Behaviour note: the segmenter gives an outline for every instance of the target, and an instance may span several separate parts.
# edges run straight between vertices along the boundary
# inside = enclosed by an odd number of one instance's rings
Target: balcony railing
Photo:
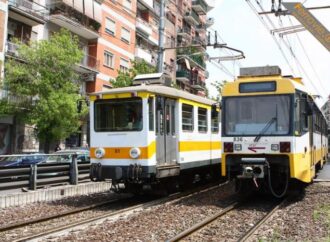
[[[187,12],[186,12],[184,17],[186,21],[192,24],[193,25],[198,25],[198,24],[200,21],[200,19],[196,12],[192,10],[193,11]]]
[[[9,55],[17,57],[18,55],[18,51],[19,45],[15,43],[8,41],[7,40],[6,47],[6,53]]]
[[[64,16],[68,20],[75,22],[81,25],[81,26],[93,31],[97,33],[99,30],[101,26],[102,25],[95,20],[91,18],[84,15],[77,11],[72,9],[71,11],[67,10],[69,11],[64,10],[59,7],[50,11],[50,15],[52,16],[56,16],[60,15]]]
[[[176,75],[177,79],[188,79],[188,81],[191,77],[191,75],[190,71],[186,70],[178,70],[177,72],[176,70]]]
[[[84,56],[81,61],[80,64],[81,66],[86,67],[89,69],[98,70],[99,68],[99,62],[100,64],[99,60],[98,60],[93,56],[88,55],[84,55]]]
[[[49,15],[49,11],[46,7],[35,2],[30,1],[26,0],[9,0],[9,6],[14,7],[18,9],[24,11],[22,12],[27,13],[39,18],[41,17],[43,18]]]
[[[148,35],[151,35],[152,33],[152,28],[150,24],[141,18],[139,16],[136,20],[136,28],[141,30],[144,33]]]
[[[178,28],[177,33],[179,35],[184,35],[182,34],[187,35],[191,35],[191,29],[187,27],[182,27],[184,28]]]
[[[192,8],[198,13],[202,14],[206,14],[208,10],[208,6],[204,0],[193,0],[192,3]]]
[[[24,96],[22,95],[18,96],[13,94],[9,91],[8,90],[0,89],[0,99],[9,103],[14,104],[19,104],[24,107],[26,107],[32,104],[33,104],[34,100],[31,96]]]
[[[215,21],[214,18],[208,18],[205,23],[205,25],[207,28],[213,25]]]
[[[206,64],[202,57],[199,55],[193,55],[189,56],[189,57],[192,61],[196,63],[201,67],[204,69],[206,68]]]

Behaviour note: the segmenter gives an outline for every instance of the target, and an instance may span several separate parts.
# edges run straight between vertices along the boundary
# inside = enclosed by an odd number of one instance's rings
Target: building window
[[[125,28],[122,28],[121,35],[121,40],[125,42],[126,43],[130,43],[130,31]]]
[[[129,68],[129,61],[122,58],[120,60],[120,71],[123,72],[127,72]]]
[[[211,129],[212,133],[218,133],[219,131],[219,112],[215,110],[211,112]]]
[[[107,51],[104,51],[104,65],[111,68],[114,68],[114,56],[111,52]]]
[[[198,131],[201,132],[207,132],[208,127],[207,122],[207,109],[203,108],[200,108],[199,106],[198,111]]]
[[[185,131],[193,131],[194,122],[193,113],[193,106],[185,104],[182,104],[182,130]]]
[[[106,24],[105,22],[106,27],[105,28],[105,32],[111,35],[115,35],[116,29],[116,22],[108,18],[106,18]]]
[[[131,9],[132,8],[131,4],[132,4],[131,0],[124,0],[123,2],[123,6],[126,8]]]

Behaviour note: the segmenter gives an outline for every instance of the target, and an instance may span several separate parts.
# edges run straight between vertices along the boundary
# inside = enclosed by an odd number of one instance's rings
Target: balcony
[[[189,70],[185,70],[181,69],[183,70],[177,70],[176,73],[176,78],[177,80],[185,83],[189,83],[191,76],[191,74]]]
[[[138,0],[138,8],[140,4],[140,3],[146,7],[151,10],[153,10],[154,6],[153,5],[153,0]]]
[[[192,81],[191,83],[191,87],[196,90],[199,91],[205,91],[205,82],[199,81]]]
[[[76,65],[76,71],[82,74],[98,73],[99,65],[99,60],[96,59],[96,57],[85,54],[82,59],[80,63]]]
[[[191,29],[186,27],[182,27],[184,28],[178,28],[177,33],[178,36],[183,36],[181,37],[187,39],[189,38],[190,40],[191,36]]]
[[[196,45],[197,45],[196,48],[200,51],[205,51],[206,49],[207,42],[206,38],[203,38],[199,36],[195,36],[193,39],[193,43],[191,44]]]
[[[18,51],[17,51],[19,46],[18,44],[8,41],[6,43],[6,54],[10,56],[18,57]]]
[[[73,15],[70,15],[69,13],[58,11],[54,11],[50,17],[49,16],[49,21],[63,28],[65,28],[78,35],[86,39],[87,40],[91,40],[99,38],[99,34],[98,31],[100,27],[99,23],[91,19],[90,20],[86,20],[86,18],[77,18]]]
[[[184,16],[184,20],[191,24],[191,25],[195,26],[199,24],[200,23],[200,19],[198,15],[197,15],[195,11],[191,10],[193,11],[187,12],[186,12]]]
[[[152,35],[152,29],[151,25],[142,19],[141,18],[137,18],[136,21],[136,27],[137,31],[138,31],[144,35],[148,37],[148,36]]]
[[[10,12],[9,13],[9,17],[13,18],[14,19],[27,24],[31,26],[35,26],[40,24],[44,24],[49,14],[49,10],[44,6],[41,5],[37,3],[26,0],[9,0],[8,4]]]
[[[199,33],[199,34],[203,34],[206,33],[206,27],[205,23],[203,24],[199,24],[199,25],[195,27],[195,31]]]
[[[156,66],[157,62],[156,58],[154,53],[141,46],[136,46],[135,55],[136,58],[139,59],[144,60],[149,64],[152,66]]]
[[[192,3],[192,7],[198,14],[202,15],[206,15],[208,11],[208,7],[207,3],[203,0],[193,0]]]
[[[207,29],[208,28],[211,27],[214,23],[215,22],[214,18],[208,18],[206,21],[205,25]]]
[[[35,102],[32,101],[34,101],[32,97],[30,96],[22,95],[18,96],[9,91],[4,89],[0,89],[0,100],[5,101],[7,101],[7,103],[14,104],[19,104],[19,106],[23,107],[27,107]]]

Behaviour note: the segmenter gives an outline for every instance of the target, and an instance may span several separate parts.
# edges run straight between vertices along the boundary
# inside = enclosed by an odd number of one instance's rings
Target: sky
[[[295,34],[289,34],[282,38],[275,34],[275,37],[284,53],[285,58],[281,53],[269,30],[264,26],[255,13],[250,7],[246,0],[215,0],[215,8],[209,12],[208,16],[215,19],[214,25],[210,27],[211,32],[217,30],[219,37],[229,46],[240,50],[244,52],[245,58],[239,61],[223,61],[219,64],[214,64],[207,61],[207,68],[210,74],[206,82],[212,96],[216,96],[216,90],[211,84],[217,80],[221,81],[225,80],[229,81],[233,81],[239,73],[239,67],[263,66],[268,65],[278,65],[282,70],[282,75],[292,75],[298,77],[302,77],[304,84],[308,87],[312,94],[321,95],[317,100],[319,106],[325,103],[330,93],[330,52],[307,31],[299,32]],[[273,24],[270,29],[290,26],[301,24],[292,16],[283,16],[280,18],[273,15],[267,15]],[[310,12],[330,31],[330,9],[314,10]],[[297,0],[293,2],[302,2],[305,7],[330,6],[330,0]],[[259,0],[260,6],[256,2],[257,0],[248,0],[260,12],[260,7],[269,12],[271,8],[271,0]],[[215,49],[212,47],[208,47],[208,54],[212,57],[227,56],[232,55],[235,53],[224,50]],[[268,21],[267,17],[264,15],[263,20]],[[222,42],[219,38],[218,43]],[[288,3],[293,1],[287,0]]]

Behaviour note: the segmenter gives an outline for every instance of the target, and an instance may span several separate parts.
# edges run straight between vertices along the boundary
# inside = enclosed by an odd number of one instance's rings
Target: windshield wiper
[[[277,120],[277,118],[276,117],[272,117],[265,126],[259,133],[256,137],[255,136],[254,142],[258,142],[261,137],[269,128],[273,123],[273,122]]]

